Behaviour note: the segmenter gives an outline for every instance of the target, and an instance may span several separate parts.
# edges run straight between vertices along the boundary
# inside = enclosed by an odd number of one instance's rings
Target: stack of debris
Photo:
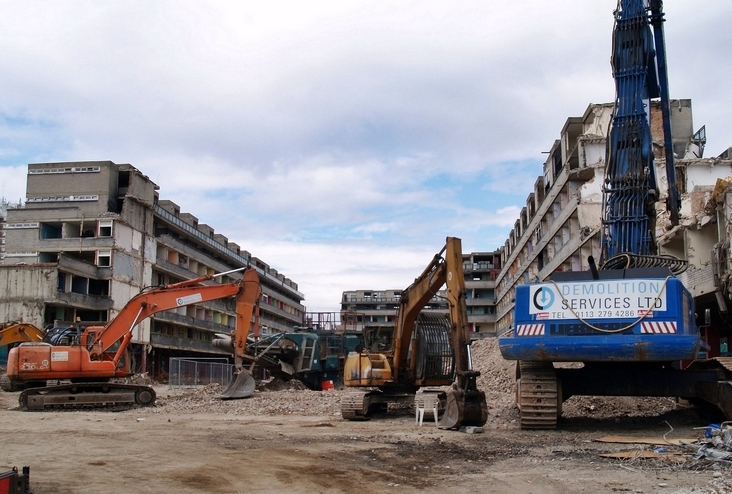
[[[193,390],[158,390],[157,407],[146,409],[146,413],[180,412],[185,413],[221,413],[263,415],[340,415],[340,399],[349,389],[337,389],[330,391],[311,391],[296,380],[286,382],[274,380],[266,383],[261,383],[257,391],[250,399],[242,400],[222,401],[215,398],[222,391],[222,387],[213,385]],[[505,360],[500,353],[496,337],[474,341],[471,345],[473,368],[481,372],[477,382],[478,388],[485,392],[489,408],[488,427],[497,428],[515,427],[520,416],[515,401],[515,362]],[[563,404],[563,416],[570,419],[574,418],[613,419],[617,422],[651,416],[658,416],[675,409],[677,403],[671,398],[649,397],[618,397],[574,396]]]
[[[698,443],[699,446],[693,458],[696,460],[704,458],[715,461],[724,463],[728,465],[732,465],[732,422],[724,422],[720,425],[712,424],[705,428],[705,436],[703,440]]]
[[[215,398],[223,391],[223,387],[216,384],[210,384],[202,388],[170,390],[162,388],[159,392],[155,407],[139,409],[140,413],[164,414],[169,413],[219,413],[239,415],[340,415],[340,399],[342,393],[336,390],[328,391],[313,391],[306,389],[292,389],[286,384],[275,386],[276,391],[270,391],[265,387],[259,390],[249,398],[241,400],[222,400]]]

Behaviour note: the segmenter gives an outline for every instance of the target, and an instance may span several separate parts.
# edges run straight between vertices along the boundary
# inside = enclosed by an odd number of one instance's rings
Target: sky
[[[237,2],[215,1],[0,1],[0,195],[13,203],[25,198],[27,163],[104,160],[132,164],[160,187],[160,199],[169,199],[298,284],[308,311],[338,311],[343,290],[404,289],[418,276],[451,235],[462,239],[463,253],[499,250],[540,174],[548,152],[568,117],[582,115],[589,104],[614,100],[610,58],[615,0],[572,0],[504,2],[382,1]],[[705,124],[708,140],[705,157],[716,156],[732,145],[729,80],[732,4],[730,0],[675,0],[664,5],[671,98],[692,98],[695,130]]]

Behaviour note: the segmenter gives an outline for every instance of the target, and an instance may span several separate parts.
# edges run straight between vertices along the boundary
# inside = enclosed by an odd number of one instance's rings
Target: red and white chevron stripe
[[[676,322],[665,322],[656,321],[652,322],[641,322],[641,334],[673,334],[677,333],[677,326]]]
[[[517,336],[537,336],[545,334],[545,324],[532,324],[530,325],[518,325],[516,331]]]

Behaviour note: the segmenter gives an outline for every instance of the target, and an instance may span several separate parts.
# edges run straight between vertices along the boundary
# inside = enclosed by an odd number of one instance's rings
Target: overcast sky
[[[609,64],[615,0],[572,0],[503,2],[387,1],[280,2],[148,1],[0,1],[0,195],[13,202],[25,198],[27,163],[98,160],[130,163],[160,186],[160,198],[169,199],[299,284],[309,311],[338,311],[342,290],[406,288],[442,247],[447,236],[461,237],[464,252],[497,250],[503,244],[542,169],[544,158],[568,117],[582,115],[588,104],[613,101],[615,91]],[[731,0],[673,0],[665,4],[671,98],[692,98],[695,128],[706,125],[708,141],[705,157],[716,156],[732,144],[729,83],[732,6]]]

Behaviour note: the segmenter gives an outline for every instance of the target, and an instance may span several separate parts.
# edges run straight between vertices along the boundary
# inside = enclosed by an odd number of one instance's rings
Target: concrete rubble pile
[[[471,350],[473,369],[482,372],[477,381],[478,388],[487,392],[504,393],[513,393],[515,385],[515,362],[503,359],[500,353],[497,339],[493,338],[488,339],[487,338],[472,342]]]
[[[340,403],[342,395],[350,391],[346,388],[323,391],[310,391],[297,381],[288,382],[274,381],[260,387],[252,397],[241,400],[222,401],[214,397],[224,389],[216,384],[201,388],[168,390],[158,393],[157,407],[140,410],[146,413],[221,413],[243,415],[283,415],[340,416]],[[485,392],[489,408],[488,426],[506,427],[517,422],[519,416],[515,401],[515,362],[502,359],[496,338],[488,338],[473,342],[471,349],[473,368],[481,372],[477,387]],[[563,404],[564,417],[630,417],[661,414],[676,407],[673,399],[665,398],[609,397],[593,397],[584,396],[571,398]]]
[[[240,415],[298,415],[313,416],[340,415],[340,397],[342,392],[337,390],[323,391],[313,391],[305,389],[288,389],[290,386],[281,386],[285,389],[271,391],[261,388],[250,398],[238,400],[220,400],[215,397],[224,390],[222,386],[212,384],[201,388],[173,390],[160,394],[155,407],[140,409],[141,412],[158,413],[220,413]]]
[[[485,392],[489,410],[487,426],[492,427],[509,427],[509,425],[517,423],[519,415],[515,402],[515,362],[504,360],[500,353],[497,338],[487,338],[472,342],[471,351],[473,369],[482,372],[477,381],[477,388]]]

